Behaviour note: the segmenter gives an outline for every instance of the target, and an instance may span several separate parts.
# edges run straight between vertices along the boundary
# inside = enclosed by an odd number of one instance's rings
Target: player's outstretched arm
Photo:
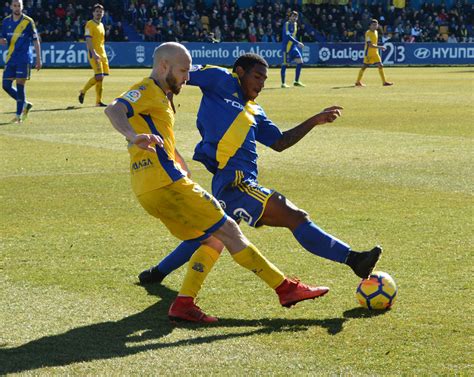
[[[275,143],[270,147],[274,150],[280,152],[292,146],[302,139],[308,132],[312,130],[315,126],[327,123],[331,123],[335,120],[342,115],[343,107],[339,106],[332,106],[325,109],[321,112],[313,116],[302,123],[291,129],[284,132],[281,138]]]
[[[104,111],[115,129],[123,135],[130,142],[136,145],[140,148],[154,153],[156,150],[154,146],[163,147],[163,140],[159,136],[151,134],[136,134],[133,128],[130,124],[127,117],[127,109],[125,105],[116,100],[108,105]]]

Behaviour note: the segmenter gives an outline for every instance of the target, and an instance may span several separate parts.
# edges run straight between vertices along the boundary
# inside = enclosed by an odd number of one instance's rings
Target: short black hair
[[[376,19],[371,19],[370,23],[372,24],[377,23],[378,25],[378,20]]]
[[[268,68],[269,66],[267,62],[264,58],[257,54],[251,53],[246,53],[242,55],[235,61],[235,62],[233,66],[233,72],[236,72],[236,68],[239,66],[243,68],[246,72],[252,69],[255,65],[260,64]]]
[[[104,8],[102,4],[96,3],[93,7],[93,11],[94,11],[98,8],[104,10]]]

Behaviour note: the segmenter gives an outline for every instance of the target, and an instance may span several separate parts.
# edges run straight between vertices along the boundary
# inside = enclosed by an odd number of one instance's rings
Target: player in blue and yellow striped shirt
[[[329,289],[325,287],[313,287],[288,279],[251,244],[241,232],[236,222],[226,215],[217,201],[197,184],[188,178],[186,165],[176,150],[174,132],[174,107],[172,101],[173,94],[178,94],[188,78],[191,65],[191,56],[183,46],[177,43],[164,43],[155,50],[152,74],[133,86],[107,107],[106,114],[115,128],[129,140],[130,167],[133,189],[140,203],[147,212],[161,220],[173,235],[182,240],[198,244],[178,296],[171,306],[168,314],[170,318],[198,322],[217,322],[215,317],[207,316],[194,302],[204,280],[223,250],[224,245],[238,264],[253,272],[278,293],[281,305],[289,307],[303,300],[316,298],[327,293]]]
[[[188,84],[199,86],[203,95],[197,118],[197,125],[202,139],[195,149],[194,159],[203,163],[213,175],[212,186],[212,193],[218,199],[228,216],[239,222],[243,220],[253,227],[258,227],[264,225],[288,228],[303,248],[316,255],[334,261],[347,264],[359,276],[363,278],[368,277],[379,258],[382,251],[378,245],[368,252],[354,252],[348,245],[320,229],[310,218],[306,212],[300,209],[281,194],[258,184],[258,164],[257,141],[277,151],[282,151],[294,145],[316,126],[336,120],[341,114],[342,108],[337,106],[330,107],[315,115],[293,128],[283,132],[268,118],[262,108],[255,101],[266,81],[268,65],[264,59],[254,54],[245,54],[236,60],[232,73],[221,67],[207,66],[191,71]],[[199,245],[191,241],[183,243],[159,264],[141,273],[138,279],[143,283],[160,281],[169,273],[187,261]]]
[[[7,46],[8,50],[6,57],[5,67],[3,72],[2,87],[17,103],[16,114],[12,122],[19,123],[26,119],[29,111],[33,105],[26,100],[25,87],[26,82],[30,77],[30,68],[33,61],[33,57],[30,50],[31,44],[33,41],[36,54],[36,69],[38,70],[42,68],[40,43],[35,24],[33,19],[23,14],[23,4],[22,0],[13,0],[11,4],[12,14],[8,16],[3,20],[0,44]],[[16,82],[16,89],[12,87],[14,79]]]
[[[281,68],[281,87],[286,88],[290,87],[285,82],[287,65],[294,61],[296,64],[294,86],[304,87],[305,86],[300,80],[300,76],[303,63],[302,55],[300,49],[304,47],[304,44],[296,39],[297,33],[297,28],[298,12],[292,11],[288,19],[283,26],[282,31],[282,50],[283,60]]]

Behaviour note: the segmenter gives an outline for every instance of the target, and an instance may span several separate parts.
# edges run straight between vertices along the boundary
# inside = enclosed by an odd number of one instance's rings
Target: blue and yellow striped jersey
[[[185,174],[175,160],[175,138],[173,129],[174,125],[174,111],[171,103],[163,91],[152,78],[146,78],[131,87],[128,91],[122,94],[117,100],[126,105],[128,111],[127,117],[136,134],[154,134],[160,136],[164,142],[164,148],[156,147],[156,153],[144,150],[130,143],[128,150],[130,155],[130,167],[133,191],[138,195],[166,186],[182,178]]]
[[[213,192],[216,196],[227,185],[235,181],[238,171],[239,180],[256,179],[258,174],[257,163],[258,158],[256,141],[268,146],[272,145],[283,135],[277,126],[268,118],[263,110],[255,101],[244,101],[238,76],[221,67],[211,66],[196,66],[191,70],[190,75],[189,85],[199,86],[203,94],[197,117],[197,125],[202,139],[195,148],[194,159],[203,163],[210,172],[214,174],[213,185]]]
[[[37,31],[33,19],[25,15],[23,15],[18,21],[14,21],[12,15],[8,15],[3,21],[2,28],[2,37],[6,38],[8,50],[5,61],[6,63],[23,64],[31,64],[33,61],[33,56],[30,48],[32,41],[38,39]]]
[[[282,32],[282,47],[285,52],[289,52],[292,47],[296,44],[298,44],[298,40],[296,39],[297,31],[297,23],[295,22],[286,21],[283,27]]]

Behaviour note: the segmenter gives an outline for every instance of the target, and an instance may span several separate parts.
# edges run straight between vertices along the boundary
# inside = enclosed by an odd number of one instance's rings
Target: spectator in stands
[[[153,23],[153,19],[150,18],[146,23],[143,32],[144,36],[144,40],[147,41],[152,42],[156,41],[156,37],[157,31],[156,27]]]

